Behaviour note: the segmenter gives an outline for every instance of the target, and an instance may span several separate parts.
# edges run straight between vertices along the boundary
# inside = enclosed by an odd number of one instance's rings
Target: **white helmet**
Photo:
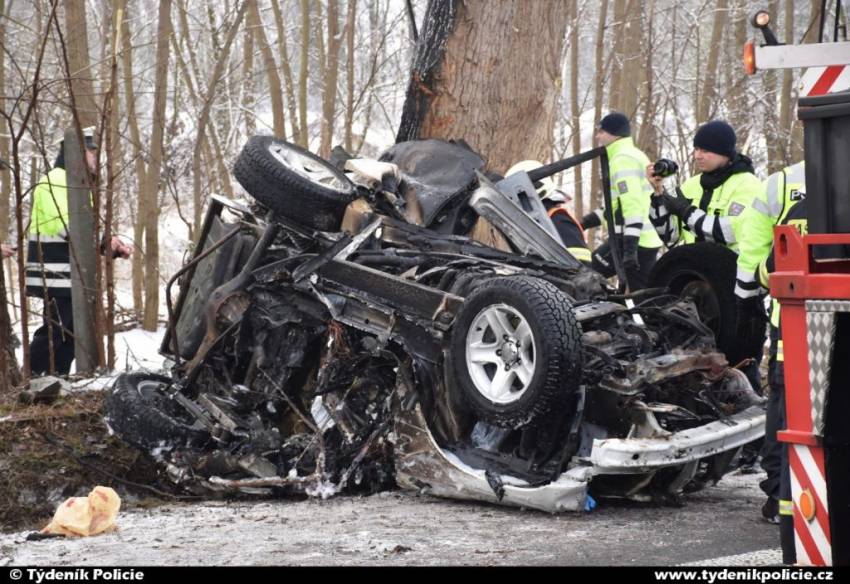
[[[548,199],[562,204],[566,199],[564,193],[556,187],[554,182],[549,176],[534,182],[537,188],[537,192],[541,199]],[[534,160],[524,160],[513,165],[507,172],[506,177],[518,172],[526,172],[542,167],[543,164]]]

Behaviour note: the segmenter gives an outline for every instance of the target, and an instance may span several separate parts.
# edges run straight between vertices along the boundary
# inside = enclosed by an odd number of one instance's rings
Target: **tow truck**
[[[821,5],[820,42],[802,45],[780,45],[769,27],[770,15],[762,10],[754,15],[752,24],[762,32],[765,43],[759,47],[750,41],[744,49],[744,65],[751,75],[759,69],[808,68],[803,76],[798,108],[798,118],[803,122],[807,188],[808,234],[801,234],[792,226],[777,226],[774,235],[776,270],[771,276],[769,294],[780,301],[785,363],[787,429],[778,433],[778,438],[789,445],[795,544],[798,565],[850,565],[850,426],[844,419],[850,408],[850,163],[850,48],[846,27],[840,27],[841,1],[836,0],[832,42],[823,42],[823,33],[827,20],[826,0]]]

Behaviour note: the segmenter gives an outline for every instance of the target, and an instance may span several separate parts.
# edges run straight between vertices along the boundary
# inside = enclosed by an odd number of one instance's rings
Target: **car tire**
[[[480,284],[465,300],[454,324],[449,345],[449,366],[463,399],[482,421],[504,428],[533,427],[551,418],[550,413],[573,407],[574,395],[580,384],[582,358],[581,331],[568,298],[550,283],[527,275],[491,278]]]
[[[206,432],[193,427],[193,422],[182,408],[162,393],[161,388],[168,385],[171,381],[168,377],[141,372],[123,373],[117,378],[105,403],[106,415],[109,426],[122,440],[142,449],[149,451],[159,448],[177,447],[204,442],[209,437]]]
[[[298,146],[271,136],[254,136],[249,139],[238,156],[234,168],[234,175],[245,190],[256,200],[273,211],[303,226],[323,231],[338,231],[346,208],[355,197],[355,187],[343,172],[321,158]]]
[[[655,265],[649,277],[649,287],[667,288],[672,294],[693,299],[701,320],[714,332],[718,349],[724,353],[731,364],[739,363],[746,356],[742,354],[740,341],[737,337],[736,299],[734,292],[737,264],[737,255],[727,247],[707,242],[699,242],[675,247],[661,257]]]

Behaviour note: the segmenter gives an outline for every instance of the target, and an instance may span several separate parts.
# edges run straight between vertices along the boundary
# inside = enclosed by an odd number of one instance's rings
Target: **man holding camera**
[[[736,292],[739,336],[742,343],[753,344],[750,353],[757,361],[746,373],[758,392],[760,378],[757,367],[763,350],[766,328],[766,317],[761,297],[753,276],[764,254],[738,247],[750,225],[744,211],[751,207],[763,188],[754,171],[751,160],[736,150],[736,135],[729,123],[715,119],[698,128],[693,140],[695,164],[700,173],[688,179],[671,195],[660,185],[663,177],[658,175],[651,164],[646,167],[647,178],[653,184],[656,195],[652,197],[650,218],[662,240],[669,247],[678,243],[711,242],[725,246],[738,254]]]
[[[613,112],[600,119],[595,135],[597,145],[606,149],[609,160],[609,169],[615,234],[609,234],[609,239],[592,253],[592,267],[607,278],[616,273],[611,253],[611,244],[621,245],[622,255],[629,290],[633,292],[645,288],[651,271],[662,243],[649,220],[649,210],[652,187],[646,178],[644,170],[649,162],[647,156],[636,147],[632,139],[629,120],[621,113]],[[603,224],[604,211],[600,208],[582,218],[582,228],[589,229]]]

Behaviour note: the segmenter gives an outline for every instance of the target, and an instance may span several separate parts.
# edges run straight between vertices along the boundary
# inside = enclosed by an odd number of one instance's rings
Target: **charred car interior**
[[[463,144],[430,140],[397,144],[377,160],[353,159],[337,150],[329,162],[285,141],[258,135],[247,142],[234,167],[235,177],[255,201],[249,207],[216,197],[209,207],[196,252],[168,284],[169,326],[161,349],[172,365],[169,375],[136,371],[119,376],[107,401],[107,422],[120,437],[159,460],[169,479],[194,492],[303,493],[324,498],[340,491],[371,492],[397,486],[441,496],[498,502],[553,512],[588,508],[589,495],[664,501],[718,479],[733,466],[741,447],[763,435],[763,401],[716,348],[714,332],[701,322],[693,301],[657,289],[626,295],[574,259],[560,243],[526,172],[502,178],[484,174],[484,160]],[[180,291],[172,306],[172,287]]]

